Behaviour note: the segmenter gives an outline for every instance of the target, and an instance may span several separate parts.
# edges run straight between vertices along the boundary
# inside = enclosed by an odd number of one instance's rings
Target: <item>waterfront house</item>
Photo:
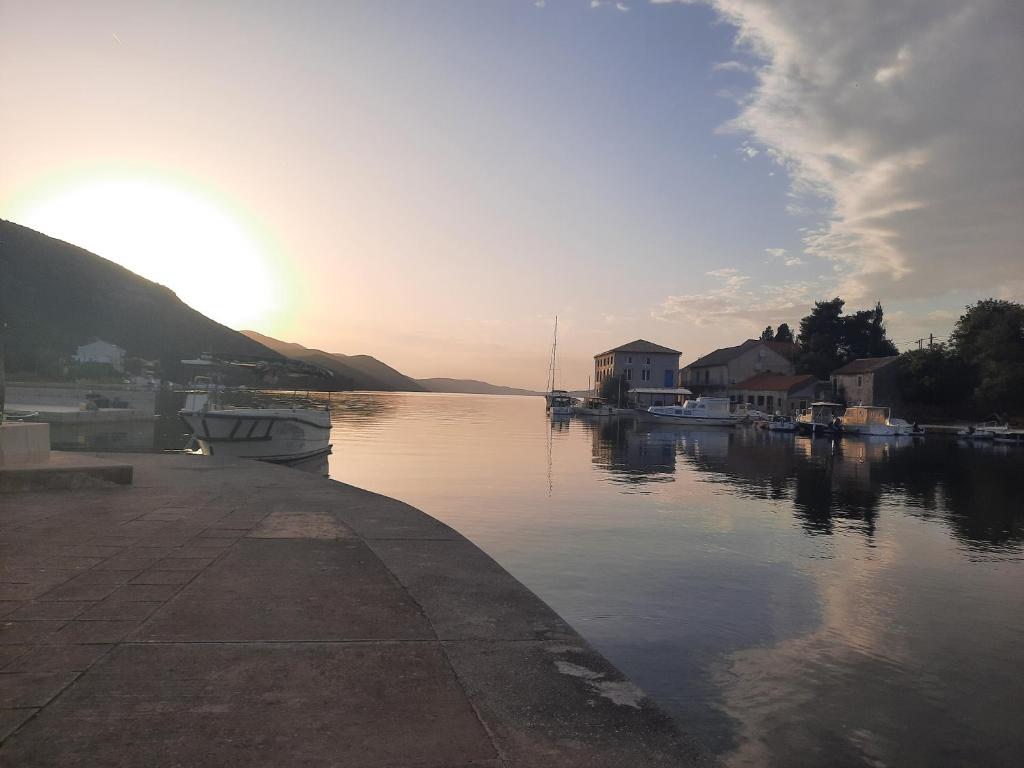
[[[852,404],[894,407],[899,405],[900,401],[897,378],[899,373],[898,356],[860,358],[854,360],[832,372],[831,377],[833,396],[837,401],[848,405]]]
[[[681,385],[686,387],[701,395],[726,395],[736,384],[761,373],[772,372],[793,376],[795,372],[793,361],[797,345],[786,342],[768,342],[750,339],[737,346],[718,349],[687,365],[681,372]]]
[[[809,374],[793,375],[771,372],[757,374],[729,388],[729,397],[731,402],[748,404],[752,407],[770,414],[777,412],[786,415],[795,415],[808,407],[811,402],[820,398],[823,390],[827,392],[829,388],[829,382],[819,382],[815,376]]]
[[[78,347],[75,354],[71,357],[78,363],[93,363],[108,364],[118,371],[123,371],[125,350],[114,344],[101,340],[97,340],[88,344]]]
[[[672,389],[677,388],[680,352],[645,340],[636,340],[594,356],[595,365],[594,388],[599,391],[602,383],[611,377],[622,376],[627,387],[631,389],[638,387]]]

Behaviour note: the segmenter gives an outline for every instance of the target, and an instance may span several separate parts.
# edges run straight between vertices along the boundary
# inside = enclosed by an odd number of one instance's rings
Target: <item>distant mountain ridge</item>
[[[368,390],[478,394],[505,395],[536,395],[540,393],[527,390],[495,385],[480,381],[445,378],[412,379],[370,355],[348,355],[340,353],[329,353],[318,349],[308,348],[296,343],[282,341],[251,330],[241,330],[242,334],[288,357],[314,363],[333,371],[338,379],[351,385],[344,388],[360,390]]]
[[[365,355],[356,355],[352,356],[327,352],[317,349],[308,348],[294,342],[285,342],[252,330],[242,330],[241,334],[285,356],[317,364],[334,372],[338,389],[421,392],[426,390],[419,383],[371,356]]]
[[[476,380],[467,380],[447,378],[428,378],[416,380],[429,391],[441,393],[486,394],[497,395],[537,396],[543,393],[524,389],[495,385]]]
[[[180,361],[208,352],[278,358],[280,354],[209,318],[185,304],[170,290],[87,250],[6,220],[0,221],[0,320],[6,321],[6,367],[9,373],[33,373],[45,376],[59,374],[62,364],[79,346],[100,338],[124,348],[129,356],[160,361],[164,375],[176,377],[181,373]]]

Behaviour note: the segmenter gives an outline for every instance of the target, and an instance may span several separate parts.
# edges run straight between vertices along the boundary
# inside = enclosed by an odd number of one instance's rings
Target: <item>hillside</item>
[[[160,361],[165,377],[180,377],[180,361],[208,352],[278,358],[278,353],[205,316],[183,303],[173,292],[89,251],[8,221],[0,220],[0,319],[7,321],[6,364],[9,375],[23,372],[48,376],[60,371],[60,362],[75,352],[76,347],[99,338],[124,348],[128,356]]]
[[[295,343],[281,341],[251,330],[242,330],[245,336],[286,356],[317,364],[334,372],[336,379],[335,384],[338,389],[397,391],[425,391],[424,387],[417,382],[371,356],[334,354],[317,349],[311,349]]]
[[[534,391],[490,384],[482,381],[445,378],[430,378],[416,380],[430,392],[450,393],[509,395],[527,395],[531,396],[542,394]]]

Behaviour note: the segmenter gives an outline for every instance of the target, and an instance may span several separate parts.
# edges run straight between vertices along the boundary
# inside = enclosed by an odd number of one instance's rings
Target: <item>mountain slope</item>
[[[371,356],[363,355],[350,356],[339,354],[331,354],[318,349],[311,349],[295,343],[282,341],[251,330],[244,330],[240,332],[253,340],[289,357],[317,364],[334,372],[340,388],[362,390],[403,391],[424,391],[424,387],[417,382]]]
[[[173,292],[89,251],[8,221],[0,220],[0,320],[7,321],[6,366],[9,372],[53,373],[60,370],[60,360],[73,354],[76,347],[98,338],[124,347],[128,356],[159,360],[165,376],[177,378],[181,375],[180,361],[206,352],[278,358],[278,353],[205,316],[182,302]]]
[[[542,394],[534,391],[490,384],[482,381],[445,378],[436,378],[418,379],[417,381],[429,391],[443,393],[489,394],[498,395],[537,395]]]

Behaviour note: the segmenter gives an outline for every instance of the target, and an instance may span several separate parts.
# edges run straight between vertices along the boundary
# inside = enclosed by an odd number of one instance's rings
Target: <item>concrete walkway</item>
[[[685,766],[702,762],[665,715],[534,595],[465,538],[434,519],[400,502],[300,472],[248,462],[193,457],[132,455],[136,484],[0,496],[0,766],[342,766],[406,768],[609,766]]]

